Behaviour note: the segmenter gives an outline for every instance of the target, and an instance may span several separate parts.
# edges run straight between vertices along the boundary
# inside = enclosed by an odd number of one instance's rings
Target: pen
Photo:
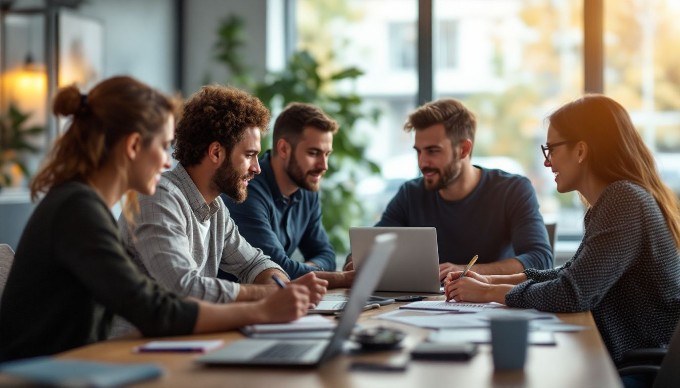
[[[374,304],[368,304],[362,307],[362,311],[372,310],[373,309],[377,309],[381,307],[380,304],[376,303],[372,303]],[[339,311],[334,313],[336,319],[340,319],[343,313],[343,311]]]
[[[284,282],[274,275],[272,275],[272,278],[277,285],[281,288],[286,288],[286,286]]]
[[[476,261],[478,257],[478,255],[475,255],[470,261],[467,265],[464,270],[461,274],[459,278],[459,279],[463,278]]]
[[[362,310],[363,311],[380,308],[380,304],[376,303],[372,304],[368,304],[363,307]]]

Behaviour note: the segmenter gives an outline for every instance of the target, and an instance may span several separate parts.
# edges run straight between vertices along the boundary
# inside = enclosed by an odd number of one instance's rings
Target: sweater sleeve
[[[95,198],[73,197],[59,209],[53,231],[54,235],[62,236],[55,243],[56,258],[90,291],[97,302],[133,323],[146,336],[162,336],[188,334],[192,332],[197,318],[198,308],[196,303],[183,300],[174,294],[168,292],[139,272],[124,251],[115,222],[108,209]]]
[[[140,213],[137,218],[133,237],[126,237],[128,244],[133,244],[136,259],[140,261],[149,273],[158,283],[181,296],[189,296],[216,303],[230,302],[237,298],[240,288],[239,284],[225,280],[203,275],[197,268],[197,261],[205,259],[198,254],[194,258],[189,225],[191,214],[187,214],[189,207],[181,204],[181,193],[174,193],[159,185],[154,196],[140,196]],[[122,216],[119,221],[124,233],[129,233],[129,226]]]
[[[506,304],[513,307],[534,308],[545,311],[560,312],[578,312],[590,310],[597,305],[608,292],[633,265],[640,252],[643,235],[643,217],[640,202],[628,193],[619,194],[620,200],[611,200],[603,194],[595,208],[592,208],[586,218],[590,217],[584,238],[575,256],[568,265],[551,272],[527,271],[528,280],[514,287],[506,296]]]
[[[544,221],[539,211],[539,204],[534,190],[528,178],[521,177],[508,191],[508,207],[512,244],[517,259],[523,264],[524,268],[549,269],[553,267],[553,254],[549,243]]]
[[[315,268],[290,258],[285,249],[273,229],[272,223],[275,222],[269,215],[272,210],[268,208],[271,206],[269,197],[254,185],[251,185],[247,198],[243,203],[237,204],[229,203],[229,210],[234,221],[238,226],[238,231],[251,245],[260,249],[285,271],[292,280],[314,270]],[[226,198],[225,203],[230,200]]]
[[[328,236],[322,223],[322,214],[318,196],[314,196],[314,200],[310,203],[310,218],[308,226],[302,233],[302,237],[298,246],[299,249],[306,261],[310,261],[315,263],[318,267],[312,267],[316,270],[331,271],[336,271],[335,253]]]

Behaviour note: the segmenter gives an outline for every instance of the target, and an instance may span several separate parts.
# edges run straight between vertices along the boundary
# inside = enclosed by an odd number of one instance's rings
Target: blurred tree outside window
[[[544,165],[539,146],[545,142],[547,116],[559,106],[582,95],[584,88],[584,57],[583,36],[584,0],[433,0],[434,98],[448,96],[460,99],[478,115],[478,130],[472,163],[522,173],[530,178],[539,195],[541,210],[547,222],[557,221],[558,242],[580,241],[583,229],[583,207],[575,193],[556,193],[553,174]],[[366,74],[357,80],[356,89],[366,104],[381,107],[383,114],[377,124],[362,123],[363,133],[370,141],[367,155],[382,166],[382,178],[366,178],[358,187],[357,193],[369,209],[355,225],[373,225],[402,182],[419,175],[411,136],[402,131],[404,119],[415,107],[417,84],[417,58],[408,52],[417,55],[417,0],[297,0],[297,23],[298,47],[321,53],[334,52],[330,60],[337,65],[360,67]],[[607,0],[604,5],[605,93],[624,105],[656,156],[663,178],[680,196],[680,57],[676,53],[680,37],[680,0]]]
[[[606,0],[605,5],[604,36],[605,52],[605,93],[622,103],[629,111],[636,126],[655,155],[661,175],[667,184],[680,196],[680,58],[677,54],[677,49],[680,45],[680,0],[632,0],[618,1]]]
[[[328,169],[321,184],[322,221],[327,232],[331,243],[343,262],[349,248],[347,231],[355,220],[363,214],[363,205],[354,193],[357,179],[379,173],[379,167],[365,156],[365,142],[356,137],[355,123],[361,119],[375,123],[380,112],[374,109],[363,109],[362,99],[354,90],[354,84],[363,74],[360,68],[349,66],[339,66],[332,60],[333,52],[321,53],[327,57],[316,57],[310,51],[302,49],[289,56],[283,69],[268,72],[262,79],[256,78],[251,74],[249,65],[244,62],[242,53],[248,43],[244,33],[244,21],[235,14],[223,19],[219,25],[215,44],[214,59],[226,67],[230,74],[229,83],[249,91],[266,105],[272,113],[274,122],[279,111],[292,102],[306,102],[317,106],[338,122],[340,129],[334,136],[332,157],[328,160]],[[262,139],[263,150],[271,149],[272,131]]]
[[[364,74],[356,80],[353,90],[363,98],[363,103],[367,109],[378,109],[382,113],[377,123],[359,119],[356,124],[357,130],[355,141],[368,141],[366,157],[381,165],[382,177],[366,176],[356,188],[356,195],[363,201],[364,213],[351,224],[356,226],[373,224],[380,215],[393,190],[405,177],[417,177],[418,171],[413,152],[411,136],[401,131],[406,115],[415,108],[417,88],[417,35],[416,30],[417,0],[393,0],[387,1],[365,0],[297,0],[296,19],[297,49],[310,51],[315,57],[328,60],[321,66],[357,66]]]

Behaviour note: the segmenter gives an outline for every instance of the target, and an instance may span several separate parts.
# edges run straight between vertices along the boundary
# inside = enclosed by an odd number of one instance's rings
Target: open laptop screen
[[[439,260],[436,231],[435,227],[352,227],[349,232],[352,257],[355,267],[360,270],[376,235],[387,233],[394,233],[397,237],[397,248],[388,266],[384,271],[376,289],[377,291],[400,292],[433,293],[440,293],[439,268]]]

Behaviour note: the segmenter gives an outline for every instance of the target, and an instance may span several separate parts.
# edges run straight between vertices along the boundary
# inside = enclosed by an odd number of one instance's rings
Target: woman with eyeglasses
[[[672,192],[660,179],[653,156],[634,127],[628,114],[620,104],[602,95],[588,95],[565,105],[550,115],[546,146],[542,146],[546,165],[554,174],[559,193],[578,191],[587,206],[583,239],[573,258],[560,268],[545,270],[528,269],[516,275],[480,275],[470,270],[463,279],[458,279],[461,272],[449,273],[445,286],[447,298],[457,301],[480,302],[498,302],[514,307],[565,313],[591,311],[604,341],[614,361],[620,361],[623,353],[632,349],[667,345],[680,317],[680,204]]]
[[[125,252],[111,208],[127,193],[124,215],[131,220],[136,203],[135,191],[148,195],[154,194],[162,169],[170,167],[167,151],[174,136],[174,102],[148,86],[130,77],[114,77],[101,82],[87,95],[82,95],[74,85],[60,90],[54,100],[54,113],[72,118],[69,127],[54,146],[48,160],[32,181],[31,193],[34,200],[39,193],[46,193],[34,211],[22,234],[0,303],[0,361],[52,354],[106,339],[115,313],[136,325],[145,336],[165,336],[229,330],[253,323],[291,321],[305,314],[309,303],[307,288],[293,284],[258,302],[242,302],[221,305],[177,297],[138,271]]]

